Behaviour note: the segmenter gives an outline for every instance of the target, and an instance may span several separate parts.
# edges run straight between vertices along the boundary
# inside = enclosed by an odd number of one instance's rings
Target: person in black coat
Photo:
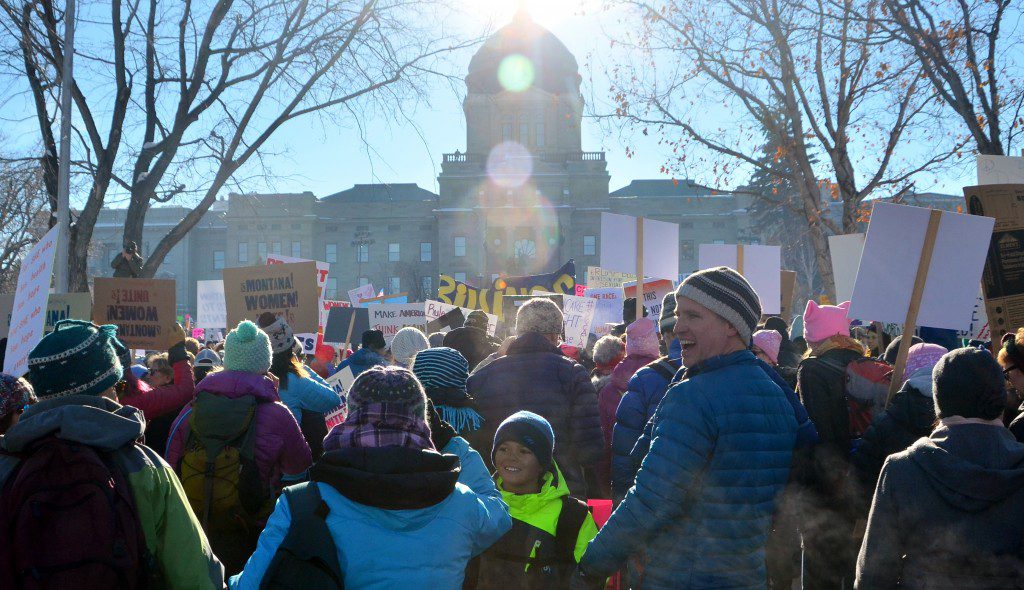
[[[469,364],[469,371],[472,372],[480,362],[489,355],[497,350],[499,344],[487,335],[488,319],[485,312],[475,309],[467,318],[464,325],[449,332],[443,338],[442,345],[457,350],[465,357]]]
[[[777,359],[777,365],[783,368],[796,369],[800,361],[800,354],[790,338],[789,329],[785,321],[781,318],[777,316],[770,316],[765,321],[762,329],[767,330],[774,330],[780,334],[782,338]]]
[[[518,311],[516,321],[517,337],[509,346],[506,354],[495,359],[478,370],[469,377],[467,384],[470,395],[476,400],[478,411],[484,420],[481,429],[465,434],[468,441],[485,459],[489,457],[495,431],[505,418],[521,410],[527,410],[543,416],[552,425],[557,441],[555,457],[572,494],[585,497],[584,469],[593,469],[603,454],[604,440],[600,424],[596,391],[585,368],[561,354],[557,346],[562,332],[563,320],[561,311],[552,300],[538,298],[526,302]]]
[[[988,351],[964,347],[944,355],[932,373],[936,414],[940,422],[931,435],[885,461],[878,482],[856,568],[856,588],[876,590],[897,589],[942,589],[973,590],[1024,587],[1024,464],[1024,445],[1016,441],[1001,421],[1006,396],[1003,371]]]

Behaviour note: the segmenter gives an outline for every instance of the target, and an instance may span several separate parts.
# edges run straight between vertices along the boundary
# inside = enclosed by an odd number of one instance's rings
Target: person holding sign
[[[622,567],[629,556],[645,550],[648,558],[643,581],[644,588],[762,588],[766,586],[765,545],[776,496],[786,483],[798,426],[792,405],[747,346],[762,312],[758,295],[743,277],[728,267],[718,267],[690,274],[677,289],[676,324],[674,330],[680,342],[685,373],[669,391],[636,446],[638,454],[649,448],[632,488],[587,549],[576,571],[576,587],[602,588],[606,577]]]

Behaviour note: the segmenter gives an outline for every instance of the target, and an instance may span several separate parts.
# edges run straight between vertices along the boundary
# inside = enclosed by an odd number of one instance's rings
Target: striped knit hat
[[[761,306],[757,294],[744,277],[731,268],[722,266],[696,272],[687,277],[677,288],[676,296],[689,299],[709,309],[721,317],[735,328],[743,341],[748,344],[761,315]]]
[[[437,347],[420,351],[414,358],[412,370],[429,394],[432,389],[450,388],[465,392],[469,369],[468,362],[460,352],[450,347]]]

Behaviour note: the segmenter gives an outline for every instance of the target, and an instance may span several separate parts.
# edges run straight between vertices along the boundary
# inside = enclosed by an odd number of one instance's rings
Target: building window
[[[281,225],[279,224],[271,224],[271,229],[274,230],[279,230],[281,229]]]
[[[421,294],[422,298],[426,299],[428,298],[432,299],[436,294],[433,289],[433,285],[432,276],[422,276],[421,279]]]
[[[534,240],[524,238],[515,241],[513,249],[513,256],[517,259],[531,259],[536,257],[537,250]]]
[[[466,237],[462,236],[454,236],[454,257],[464,257],[466,254]]]
[[[756,238],[752,238],[747,241],[751,245],[760,245],[761,243],[760,239]]]
[[[596,255],[596,236],[590,235],[586,235],[583,239],[583,255]]]
[[[337,244],[325,244],[325,261],[329,263],[337,263]]]
[[[216,250],[213,252],[214,258],[214,263],[213,261],[214,270],[220,270],[225,268],[225,252],[221,250]]]
[[[465,283],[467,277],[465,272],[458,272],[454,273],[453,278],[457,281]]]
[[[398,294],[401,290],[401,284],[400,277],[393,276],[389,278],[388,286],[389,294]]]
[[[693,222],[691,221],[683,221],[679,223],[679,227],[682,229],[692,229],[693,227]]]
[[[713,223],[713,227],[716,228],[725,228],[725,224],[726,225],[724,221],[714,221]]]
[[[302,228],[301,229],[301,224],[297,223],[294,223],[290,225],[292,230],[300,231]]]
[[[369,279],[366,277],[359,277],[358,280],[358,286],[362,287],[368,284],[369,284]]]
[[[326,281],[325,285],[325,289],[324,298],[329,299],[337,299],[337,278],[329,277]]]
[[[719,239],[713,240],[712,244],[720,245],[725,244],[725,240]]]
[[[330,233],[334,233],[338,231],[338,226],[336,225],[329,225],[325,226],[325,232]]]
[[[519,139],[520,143],[525,144],[529,143],[529,131],[530,127],[528,123],[521,123],[519,127]]]
[[[388,231],[400,231],[401,229],[400,225],[394,224],[392,225],[388,225],[387,227]]]
[[[237,246],[238,250],[238,263],[248,263],[248,242],[239,242]]]
[[[400,261],[400,243],[389,243],[388,248],[388,262],[396,262]]]
[[[512,127],[513,127],[511,123],[506,123],[502,125],[502,141],[511,141],[512,137]]]
[[[271,248],[271,252],[278,255],[282,254],[282,246],[281,242],[273,242]]]
[[[536,135],[535,140],[535,146],[543,148],[545,145],[544,122],[536,123],[535,130]]]
[[[261,262],[265,261],[267,257],[268,252],[267,248],[267,244],[264,242],[257,242],[257,250],[260,263]]]
[[[432,261],[432,243],[428,242],[420,242],[420,258],[421,262],[428,262]]]
[[[291,256],[297,258],[301,257],[301,242],[293,241],[291,244]]]
[[[694,240],[682,240],[680,243],[680,254],[681,258],[688,260],[692,260],[694,256]]]
[[[369,244],[357,244],[357,258],[356,262],[368,262],[368,250]]]

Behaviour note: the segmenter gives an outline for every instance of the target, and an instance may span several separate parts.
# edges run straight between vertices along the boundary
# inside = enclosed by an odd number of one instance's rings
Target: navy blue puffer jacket
[[[793,407],[748,349],[712,358],[687,371],[680,382],[670,388],[636,447],[650,446],[633,486],[588,549],[579,565],[588,574],[599,578],[620,568],[629,556],[644,547],[649,559],[644,578],[644,588],[765,588],[767,582],[764,550],[776,495],[787,482],[797,430]]]
[[[555,458],[573,495],[585,498],[586,493],[582,468],[593,468],[604,453],[604,438],[601,430],[596,393],[586,369],[564,355],[541,334],[528,333],[518,337],[509,347],[507,354],[480,368],[469,377],[467,387],[485,421],[480,429],[463,435],[490,465],[491,448],[495,431],[504,419],[522,409],[539,414],[549,421],[555,434]]]

